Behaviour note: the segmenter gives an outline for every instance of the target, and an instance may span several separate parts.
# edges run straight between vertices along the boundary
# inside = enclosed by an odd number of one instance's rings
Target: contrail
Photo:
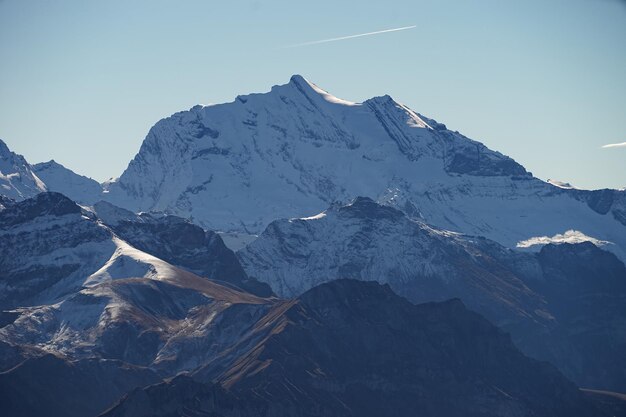
[[[626,142],[624,142],[620,143],[608,144],[602,146],[602,148],[611,148],[622,147],[626,147]]]
[[[393,32],[401,31],[411,29],[416,27],[416,25],[409,26],[389,29],[372,32],[365,33],[346,36],[314,41],[307,42],[288,46],[285,48],[292,48],[319,44],[332,42],[351,39],[368,36],[386,33]]]

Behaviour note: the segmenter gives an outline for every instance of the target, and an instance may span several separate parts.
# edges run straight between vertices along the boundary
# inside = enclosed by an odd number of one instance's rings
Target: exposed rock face
[[[99,270],[111,257],[116,249],[111,239],[113,234],[83,213],[80,207],[63,195],[56,193],[41,193],[33,197],[10,206],[0,212],[0,277],[0,309],[7,309],[19,306],[52,303],[80,289],[88,276]]]
[[[178,378],[168,383],[135,391],[105,416],[173,416],[181,414],[231,416],[356,416],[411,415],[418,411],[425,416],[588,416],[601,414],[585,401],[575,386],[566,380],[550,365],[529,359],[518,352],[507,336],[478,315],[467,310],[459,300],[437,303],[414,305],[394,294],[388,286],[349,280],[340,280],[324,284],[306,293],[284,311],[281,318],[268,323],[275,328],[265,340],[253,345],[227,369],[216,374],[205,368],[192,378]],[[210,376],[219,387],[211,385]]]
[[[559,366],[567,375],[582,386],[609,390],[626,391],[626,334],[626,266],[612,254],[602,250],[589,242],[575,245],[566,244],[545,246],[539,254],[538,258],[543,274],[541,280],[527,282],[534,290],[543,294],[550,307],[550,311],[559,323],[557,330],[552,335],[552,345],[554,350],[542,357]]]
[[[15,202],[14,200],[10,198],[3,195],[0,195],[0,210],[2,210],[9,206],[14,204]]]

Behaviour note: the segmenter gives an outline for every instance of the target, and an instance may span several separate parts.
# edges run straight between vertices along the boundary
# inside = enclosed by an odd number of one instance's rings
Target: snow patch
[[[230,249],[236,251],[242,249],[252,242],[258,238],[258,235],[252,234],[241,233],[233,232],[217,232],[220,236],[225,245]]]
[[[557,234],[551,237],[545,236],[535,237],[522,241],[518,242],[516,246],[519,248],[530,248],[534,246],[541,245],[567,243],[574,244],[586,242],[590,242],[598,246],[603,246],[608,244],[612,244],[612,242],[601,240],[587,235],[577,230],[569,230],[562,234]]]
[[[558,180],[549,179],[546,181],[550,184],[559,188],[566,189],[580,189],[576,187],[567,182],[558,181]]]
[[[148,278],[167,281],[174,280],[178,273],[178,269],[160,259],[134,248],[124,241],[114,236],[113,241],[117,248],[112,256],[100,270],[90,276],[85,282],[85,286],[93,286],[108,281],[125,278]]]
[[[322,212],[318,214],[313,216],[301,218],[299,219],[302,220],[306,221],[313,220],[318,220],[323,218],[326,217],[326,212]]]
[[[305,82],[317,93],[323,97],[326,101],[331,103],[344,105],[347,106],[357,106],[361,105],[361,104],[342,99],[334,96],[303,77],[299,76],[293,76],[298,77]]]

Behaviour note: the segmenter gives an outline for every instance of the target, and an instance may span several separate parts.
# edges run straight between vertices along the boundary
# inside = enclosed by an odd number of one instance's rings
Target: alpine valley
[[[54,161],[31,164],[0,141],[0,416],[216,417],[364,417],[375,416],[562,417],[626,416],[626,231],[626,190],[584,190],[536,178],[517,162],[383,95],[358,104],[337,98],[298,75],[267,93],[240,96],[230,103],[195,107],[156,122],[121,177],[101,184]]]

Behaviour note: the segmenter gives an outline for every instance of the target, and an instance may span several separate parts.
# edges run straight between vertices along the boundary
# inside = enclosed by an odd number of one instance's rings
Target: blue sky
[[[32,163],[54,159],[80,173],[102,180],[119,175],[137,151],[149,128],[161,118],[194,105],[232,101],[237,94],[267,91],[272,85],[286,83],[291,75],[298,72],[336,96],[356,102],[383,93],[436,120],[516,159],[541,179],[554,178],[587,188],[626,187],[626,147],[600,148],[604,144],[626,142],[626,1],[615,0],[471,1],[457,0],[361,2],[357,1],[158,1],[68,1],[0,0],[0,138]],[[288,49],[284,46],[413,25],[415,29]]]

